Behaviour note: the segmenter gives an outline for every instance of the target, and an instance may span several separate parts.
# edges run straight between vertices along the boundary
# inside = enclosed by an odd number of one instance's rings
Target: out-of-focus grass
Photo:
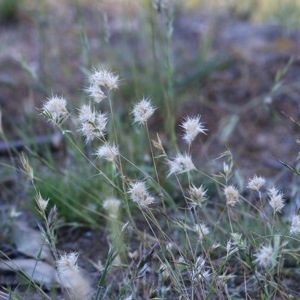
[[[207,0],[186,0],[185,3],[186,7],[194,9],[196,7],[209,9],[215,12],[225,11],[229,11],[237,15],[237,16],[244,17],[253,21],[258,22],[270,21],[271,20],[276,22],[288,29],[300,26],[299,16],[300,8],[300,0],[283,0],[285,1],[277,0],[242,0],[244,1],[234,0],[227,1],[219,0],[215,0],[211,1]]]

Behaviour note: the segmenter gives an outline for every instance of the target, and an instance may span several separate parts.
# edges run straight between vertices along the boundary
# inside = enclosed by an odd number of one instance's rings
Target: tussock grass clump
[[[173,149],[166,151],[158,135],[153,139],[154,134],[148,126],[148,121],[156,111],[149,98],[144,98],[134,105],[128,119],[144,130],[147,137],[150,156],[145,168],[128,159],[123,153],[124,145],[119,140],[120,136],[128,133],[119,133],[113,108],[112,88],[117,88],[118,77],[106,70],[93,70],[88,91],[97,90],[88,102],[79,108],[77,117],[68,112],[68,103],[61,97],[50,98],[44,103],[41,112],[69,141],[70,145],[78,150],[84,162],[92,166],[90,178],[99,178],[99,185],[105,184],[106,190],[98,199],[101,205],[95,213],[107,218],[108,236],[111,250],[106,263],[101,269],[101,275],[93,297],[90,284],[83,279],[79,287],[87,297],[98,299],[110,298],[116,295],[131,299],[180,297],[184,299],[226,299],[234,297],[261,297],[267,299],[278,297],[287,299],[286,286],[281,285],[277,278],[284,278],[286,272],[285,265],[288,260],[296,267],[299,260],[297,235],[300,231],[297,212],[287,224],[280,218],[286,204],[285,195],[267,179],[257,175],[249,178],[244,187],[236,180],[234,171],[235,165],[231,154],[228,150],[219,157],[223,159],[223,169],[217,174],[208,174],[194,163],[191,152],[196,135],[208,133],[199,116],[187,116],[180,125],[184,132],[182,137],[186,144],[186,152]],[[57,262],[59,278],[64,274],[75,274],[70,270],[75,267],[77,275],[77,254],[58,255],[53,237],[54,231],[50,226],[46,226],[45,235]],[[47,225],[46,208],[50,202],[43,200],[37,189],[36,203]],[[24,157],[23,162],[24,168],[34,186],[36,179],[28,161]],[[71,279],[68,285],[64,280],[62,286],[70,295],[78,293]],[[108,100],[110,111],[100,111],[100,104]],[[215,188],[211,190],[203,183],[205,178],[214,183]],[[162,178],[173,186],[173,190],[165,189]],[[78,203],[72,203],[75,209],[84,210],[78,198]],[[79,142],[82,138],[86,141],[83,149],[78,148]],[[58,105],[51,105],[60,98]],[[133,251],[131,247],[143,249]],[[67,263],[70,257],[73,263]],[[59,268],[63,264],[63,273]],[[81,180],[88,181],[89,177]]]

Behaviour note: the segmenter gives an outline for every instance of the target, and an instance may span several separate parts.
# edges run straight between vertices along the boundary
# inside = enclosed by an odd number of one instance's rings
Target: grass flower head
[[[210,275],[210,271],[208,270],[206,270],[205,263],[205,259],[201,256],[199,256],[196,261],[194,266],[192,269],[191,273],[191,277],[193,282],[206,281],[209,279]]]
[[[119,79],[119,77],[115,75],[110,71],[106,69],[102,68],[103,69],[94,69],[90,75],[89,80],[91,85],[95,85],[97,86],[104,87],[110,90],[119,88],[118,87]]]
[[[268,190],[269,199],[270,197],[269,202],[270,206],[273,208],[274,212],[274,213],[279,212],[280,213],[282,209],[285,205],[285,200],[284,202],[283,194],[274,187],[273,187]]]
[[[193,230],[198,233],[199,239],[202,240],[208,233],[209,235],[210,230],[209,229],[205,224],[201,223],[200,223],[198,224],[197,224],[193,226]]]
[[[107,114],[103,113],[97,113],[96,115],[95,113],[95,118],[94,122],[86,121],[82,122],[79,130],[86,139],[86,142],[92,141],[96,138],[101,138],[105,135],[106,131],[106,127],[108,120]],[[84,119],[84,117],[81,118]]]
[[[207,134],[206,133],[207,129],[205,129],[202,122],[200,122],[200,116],[196,116],[198,117],[187,117],[185,121],[180,125],[184,130],[184,134],[183,139],[190,145],[199,133]]]
[[[261,187],[265,185],[266,181],[263,177],[255,175],[252,179],[249,180],[247,184],[247,188],[252,189],[250,190],[254,190],[258,192],[260,192],[258,191],[262,188]]]
[[[148,120],[153,114],[156,108],[151,105],[150,99],[145,99],[145,98],[141,100],[141,101],[134,105],[132,112],[132,113],[134,117],[134,122],[139,124],[141,125],[145,125]]]
[[[272,266],[276,264],[276,254],[274,251],[273,247],[270,245],[268,246],[263,246],[253,255],[257,258],[253,261],[262,267],[267,268],[268,266]]]
[[[115,75],[111,72],[105,69],[94,69],[90,75],[89,78],[90,86],[86,89],[87,93],[91,96],[96,103],[100,103],[103,99],[107,98],[107,93],[114,89],[118,89],[119,77]]]
[[[108,161],[114,162],[116,158],[119,154],[119,150],[118,147],[113,144],[112,145],[106,144],[104,144],[97,149],[96,154],[99,158],[103,158]]]
[[[90,85],[89,87],[85,89],[85,90],[92,99],[97,103],[99,103],[106,98],[107,98],[106,94],[103,91],[98,85]]]
[[[108,212],[110,217],[115,218],[117,218],[119,210],[121,204],[120,200],[112,198],[110,199],[108,199],[103,202],[103,208]]]
[[[189,192],[189,200],[190,200],[192,205],[195,206],[202,206],[203,203],[207,200],[207,196],[206,194],[207,192],[202,185],[200,187],[196,187],[193,185],[191,185],[188,192]]]
[[[51,122],[55,125],[59,124],[68,117],[69,114],[66,107],[67,103],[66,99],[62,97],[58,96],[54,96],[50,98],[43,104],[41,112],[44,116],[48,118],[50,122]]]
[[[192,170],[196,169],[192,161],[191,156],[190,156],[187,154],[177,154],[177,155],[174,159],[170,160],[167,161],[169,168],[168,176],[170,176],[173,174],[178,175],[176,174],[181,174],[186,172],[190,172]]]
[[[135,182],[131,182],[130,185],[128,192],[132,201],[137,203],[139,206],[143,207],[147,207],[156,200],[151,196],[147,190],[147,188],[145,182],[141,181],[137,181]]]
[[[298,215],[294,215],[296,216],[293,216],[290,228],[290,234],[296,234],[300,233],[300,216]]]
[[[229,185],[224,188],[224,193],[226,200],[227,205],[231,206],[235,206],[236,204],[239,200],[239,194],[237,188],[235,186]]]
[[[39,210],[42,212],[44,212],[46,210],[49,200],[49,199],[46,200],[42,198],[41,194],[39,193],[37,193],[35,200]]]
[[[78,119],[80,123],[88,122],[91,123],[95,123],[96,112],[95,114],[95,112],[90,105],[84,104],[84,106],[83,104],[79,110],[79,112]]]
[[[79,300],[82,299],[91,299],[92,294],[92,290],[89,283],[83,275],[77,264],[78,254],[72,251],[71,253],[63,255],[60,258],[56,263],[58,276],[60,283],[63,287],[67,289],[69,296],[73,299]]]

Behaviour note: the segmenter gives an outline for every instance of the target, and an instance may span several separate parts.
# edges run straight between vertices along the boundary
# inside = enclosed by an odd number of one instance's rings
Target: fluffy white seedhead
[[[83,104],[79,110],[78,119],[80,123],[87,123],[85,122],[91,123],[95,123],[96,114],[91,105]]]
[[[145,125],[148,120],[153,114],[156,108],[151,105],[150,99],[145,99],[145,98],[141,100],[141,101],[134,105],[132,112],[132,113],[134,117],[134,122],[139,124],[141,125]]]
[[[137,203],[139,206],[143,207],[147,207],[155,201],[154,197],[150,195],[147,189],[145,182],[141,181],[135,181],[137,182],[132,182],[130,183],[130,187],[128,190],[128,192],[132,201]]]
[[[112,198],[105,200],[103,203],[103,207],[108,213],[111,218],[117,218],[119,210],[121,204],[120,200],[113,198]]]
[[[168,176],[175,175],[187,172],[189,172],[195,169],[195,167],[190,156],[187,154],[180,154],[180,153],[172,160],[168,160],[167,162],[169,167]]]
[[[84,276],[79,268],[77,264],[78,254],[74,252],[68,254],[62,255],[56,263],[57,267],[57,272],[59,280],[61,286],[66,289],[68,293],[70,298],[75,300],[90,299],[92,298],[92,290],[89,283]]]
[[[252,189],[250,190],[254,190],[258,192],[259,192],[260,189],[265,185],[266,181],[263,177],[255,175],[251,180],[250,178],[247,184],[247,188]]]
[[[106,113],[100,113],[100,112],[96,114],[96,118],[95,125],[99,134],[99,136],[103,137],[106,131],[106,127],[108,122],[108,117]]]
[[[184,132],[183,139],[190,145],[199,133],[207,134],[206,133],[207,129],[204,127],[202,122],[200,122],[200,116],[196,116],[198,117],[187,117],[184,122],[180,125],[184,130]]]
[[[188,192],[189,192],[189,200],[190,200],[192,205],[197,206],[202,206],[203,203],[207,200],[207,196],[206,194],[207,192],[202,185],[200,187],[196,187],[193,185],[191,185]]]
[[[106,131],[106,127],[108,120],[107,114],[103,113],[97,113],[94,118],[94,122],[86,121],[82,122],[79,130],[84,137],[85,137],[87,143],[88,142],[93,140],[96,138],[101,138],[105,135]]]
[[[205,235],[209,234],[210,230],[209,229],[205,224],[201,223],[197,224],[193,226],[193,230],[198,233],[199,239],[201,240],[203,239]]]
[[[107,98],[106,94],[105,94],[100,86],[96,85],[90,85],[89,87],[85,89],[85,90],[92,99],[97,103],[99,103],[106,98]]]
[[[85,123],[82,123],[80,128],[79,130],[83,136],[84,136],[87,143],[91,141],[98,136],[98,134],[94,125],[94,124],[87,122],[83,122]]]
[[[273,208],[274,212],[274,213],[279,212],[279,214],[285,205],[285,202],[283,197],[283,193],[282,193],[279,191],[274,187],[273,187],[268,190],[269,199],[269,203],[272,208]]]
[[[105,69],[94,69],[89,76],[89,82],[90,84],[86,91],[92,98],[96,103],[100,103],[103,100],[108,97],[108,93],[112,90],[118,88],[119,77],[115,75],[111,72]]]
[[[116,89],[118,88],[119,78],[119,77],[115,75],[110,71],[106,69],[102,68],[103,69],[94,69],[90,75],[89,77],[89,81],[91,86],[96,86],[105,88],[109,90]]]
[[[227,205],[231,206],[235,206],[236,204],[239,200],[239,194],[237,188],[235,186],[229,185],[224,188],[224,193],[226,200]]]
[[[262,267],[266,268],[270,266],[272,266],[276,264],[276,254],[272,246],[270,245],[268,246],[264,246],[259,249],[254,255],[257,258],[253,261]]]
[[[112,145],[106,144],[104,144],[97,149],[96,154],[99,158],[103,158],[106,160],[113,162],[115,161],[117,156],[119,155],[119,151],[118,147],[113,144]]]
[[[205,266],[205,259],[201,256],[199,256],[196,261],[194,266],[190,274],[193,282],[205,281],[209,280],[210,276],[210,272]]]
[[[299,234],[300,232],[300,216],[296,215],[294,216],[293,216],[290,228],[290,233],[293,234]]]
[[[67,103],[66,99],[62,97],[58,96],[54,96],[50,98],[49,98],[43,105],[41,112],[44,116],[48,118],[49,121],[55,125],[59,124],[68,117],[69,114],[66,107]]]

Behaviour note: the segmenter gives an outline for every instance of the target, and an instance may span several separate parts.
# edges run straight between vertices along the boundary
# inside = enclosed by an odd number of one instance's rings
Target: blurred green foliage
[[[0,21],[3,22],[13,22],[17,20],[20,9],[21,3],[22,5],[22,0],[1,0],[0,3]]]

